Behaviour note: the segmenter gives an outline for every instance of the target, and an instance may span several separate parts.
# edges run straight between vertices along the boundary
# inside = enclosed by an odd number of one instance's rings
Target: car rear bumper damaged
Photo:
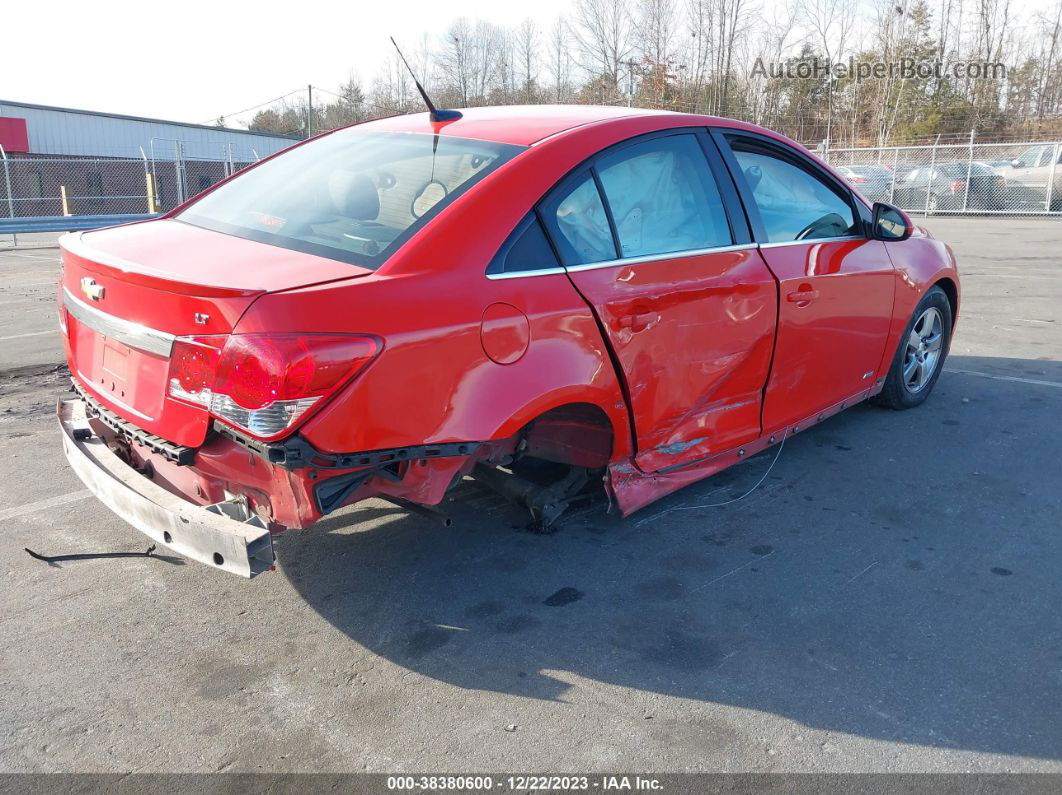
[[[70,465],[88,489],[115,514],[156,542],[190,559],[246,577],[251,577],[273,568],[275,561],[270,533],[265,523],[237,500],[204,506],[197,506],[175,495],[148,479],[124,462],[90,426],[83,401],[79,399],[59,400],[57,412],[63,435],[64,453]]]

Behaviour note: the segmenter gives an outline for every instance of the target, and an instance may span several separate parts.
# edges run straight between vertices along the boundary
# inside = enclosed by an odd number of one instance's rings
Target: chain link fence
[[[869,200],[889,202],[909,212],[929,214],[975,214],[1062,215],[1062,142],[1029,142],[1021,143],[983,144],[979,143],[896,147],[836,149],[819,152],[820,156],[843,174],[847,180]]]
[[[195,156],[187,155],[183,142],[153,139],[138,158],[108,157],[72,157],[37,155],[9,155],[0,151],[0,218],[129,214],[165,212],[250,164],[233,159],[230,147],[222,147],[218,153],[197,152]]]
[[[869,200],[888,202],[913,213],[1062,215],[1062,142],[987,143],[864,148],[830,149],[818,153],[835,167]],[[231,147],[220,147],[220,151],[189,151],[184,141],[151,139],[140,158],[29,156],[0,154],[0,217],[22,217],[164,213],[251,163],[234,160]]]

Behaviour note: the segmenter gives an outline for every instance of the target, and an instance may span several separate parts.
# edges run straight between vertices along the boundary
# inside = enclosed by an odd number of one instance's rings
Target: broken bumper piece
[[[83,401],[78,399],[59,400],[57,412],[63,435],[63,449],[69,464],[90,491],[115,514],[159,544],[187,558],[246,577],[252,577],[272,568],[275,560],[269,531],[261,519],[248,513],[244,505],[228,502],[207,506],[197,506],[169,492],[126,464],[90,428]]]

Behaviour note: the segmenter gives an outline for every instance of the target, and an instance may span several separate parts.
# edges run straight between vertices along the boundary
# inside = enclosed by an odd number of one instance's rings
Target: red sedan
[[[375,496],[426,513],[469,474],[529,508],[538,527],[549,527],[574,497],[601,486],[623,515],[723,469],[871,396],[898,410],[924,401],[940,373],[958,311],[959,285],[953,253],[892,207],[868,204],[836,173],[790,140],[748,124],[704,116],[596,107],[475,108],[434,122],[425,114],[379,120],[319,136],[249,168],[157,220],[63,237],[60,315],[76,397],[59,404],[66,456],[90,490],[131,525],[187,556],[248,577],[273,566],[271,533],[307,527],[336,509]]]

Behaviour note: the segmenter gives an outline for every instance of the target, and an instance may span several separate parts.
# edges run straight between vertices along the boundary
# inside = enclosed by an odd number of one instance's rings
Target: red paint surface
[[[652,471],[721,451],[759,435],[762,391],[768,375],[774,336],[777,298],[774,278],[755,249],[656,260],[644,263],[572,272],[572,281],[595,308],[622,369],[637,432],[637,464],[643,471]]]
[[[807,418],[838,399],[845,398],[868,388],[886,373],[878,373],[892,319],[895,273],[883,242],[867,241],[813,243],[763,248],[762,255],[779,281],[780,298],[775,363],[763,406],[763,430],[774,431]]]
[[[25,119],[14,117],[0,117],[0,144],[7,153],[29,153],[29,144],[27,124]]]
[[[483,348],[488,358],[499,364],[512,364],[519,360],[527,350],[530,340],[530,330],[528,318],[522,311],[510,304],[495,303],[488,306],[483,314],[480,331]]]
[[[83,238],[100,256],[64,254],[64,284],[77,296],[81,277],[89,273],[107,289],[99,309],[174,334],[317,332],[373,335],[383,343],[380,355],[345,388],[294,430],[322,452],[345,453],[449,442],[484,441],[475,458],[490,460],[512,452],[522,429],[547,412],[567,406],[550,424],[565,432],[544,447],[558,451],[576,443],[585,417],[598,417],[611,434],[611,446],[594,437],[595,450],[610,449],[609,485],[625,513],[739,461],[788,433],[876,392],[916,302],[934,282],[958,282],[950,249],[920,233],[903,243],[839,242],[668,257],[644,263],[512,279],[487,279],[486,267],[521,217],[569,171],[600,150],[634,136],[667,128],[713,125],[756,130],[749,125],[707,117],[612,108],[473,109],[438,133],[533,145],[472,187],[398,249],[377,272],[163,220],[95,232]],[[165,362],[141,352],[120,350],[70,320],[71,371],[117,414],[169,440],[201,448],[195,465],[170,474],[174,491],[188,496],[197,476],[209,502],[221,491],[248,492],[278,526],[305,527],[317,519],[310,470],[285,471],[208,432],[208,413],[165,398]],[[386,493],[433,505],[457,475],[472,468],[473,457],[405,463],[396,481],[374,476],[351,499]],[[431,131],[425,115],[373,121],[365,129]],[[205,326],[193,322],[196,312],[210,316]]]

